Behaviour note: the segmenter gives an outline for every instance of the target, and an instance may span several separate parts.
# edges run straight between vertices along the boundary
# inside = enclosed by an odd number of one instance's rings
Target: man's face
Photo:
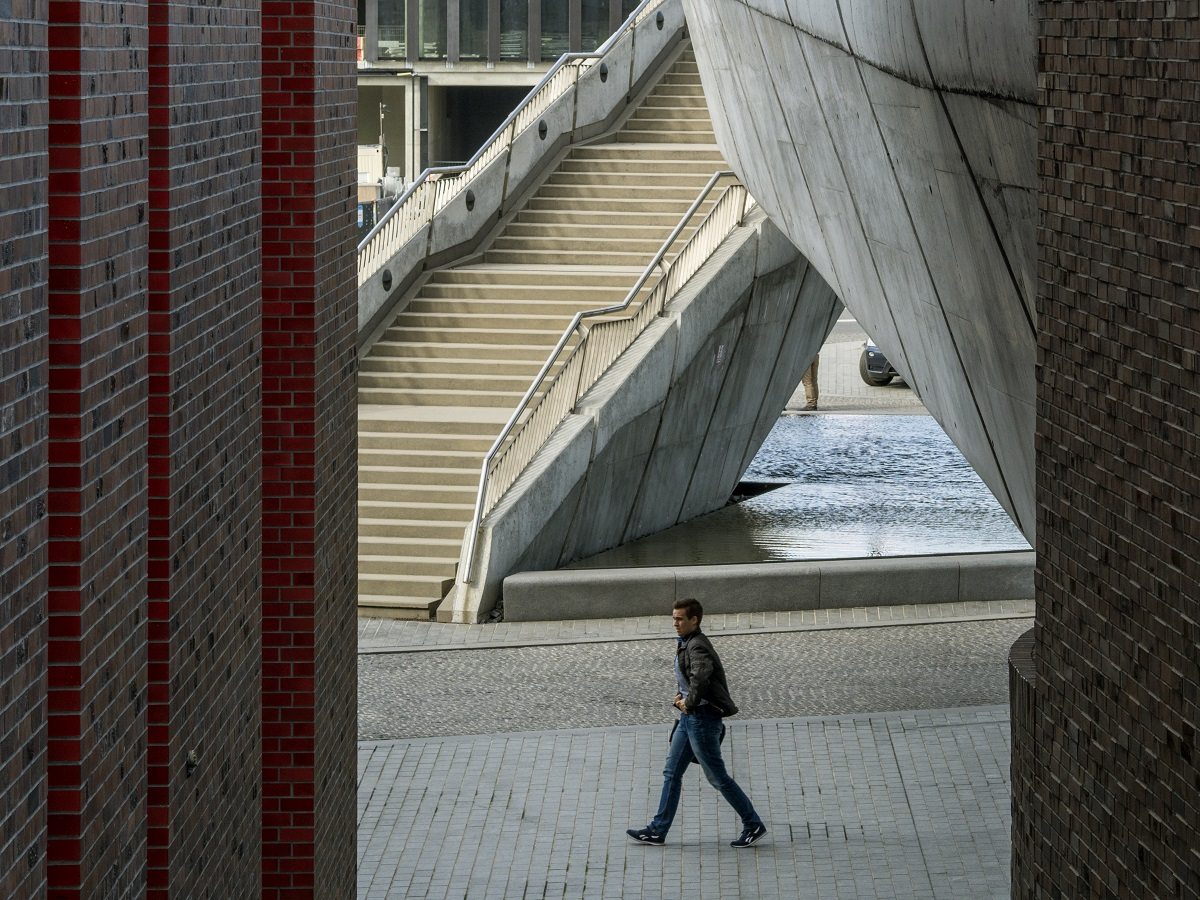
[[[699,618],[690,618],[686,616],[683,610],[675,609],[672,612],[672,618],[677,635],[681,637],[685,637],[695,631],[699,624]]]

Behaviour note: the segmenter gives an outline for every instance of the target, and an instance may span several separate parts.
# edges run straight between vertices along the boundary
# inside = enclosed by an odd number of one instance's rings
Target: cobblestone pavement
[[[469,625],[373,618],[359,618],[358,645],[360,653],[424,652],[429,650],[635,640],[654,640],[671,634],[667,611],[661,616],[534,622],[503,622]],[[704,629],[711,636],[733,633],[759,633],[936,622],[1029,616],[1033,614],[1033,600],[1017,600],[826,609],[801,611],[706,615]]]
[[[740,829],[731,810],[691,767],[675,826],[663,847],[633,844],[623,830],[649,821],[658,796],[667,729],[647,726],[361,743],[359,749],[359,896],[363,898],[762,898],[817,898],[869,900],[1007,898],[1009,875],[1008,725],[1005,707],[730,723],[724,756],[770,829],[754,848],[736,851],[727,845]]]
[[[359,673],[359,738],[369,740],[651,724],[671,721],[673,637],[666,615],[659,619],[660,639],[360,656]],[[756,719],[913,709],[930,709],[1004,703],[1007,697],[1007,651],[1016,638],[1031,626],[1029,618],[921,625],[715,636],[742,717]]]

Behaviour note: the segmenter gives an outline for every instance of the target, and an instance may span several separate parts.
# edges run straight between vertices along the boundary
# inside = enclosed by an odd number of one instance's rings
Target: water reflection
[[[576,567],[692,565],[1018,550],[1030,549],[1025,539],[936,422],[930,416],[819,416],[781,417],[745,475],[747,481],[777,482],[785,486],[675,527],[572,564]]]

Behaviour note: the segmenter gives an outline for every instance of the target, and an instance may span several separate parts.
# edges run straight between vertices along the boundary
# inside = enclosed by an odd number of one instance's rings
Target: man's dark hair
[[[686,598],[675,601],[673,605],[673,609],[683,611],[686,618],[690,619],[695,618],[699,624],[703,617],[703,608],[700,602],[694,598]]]

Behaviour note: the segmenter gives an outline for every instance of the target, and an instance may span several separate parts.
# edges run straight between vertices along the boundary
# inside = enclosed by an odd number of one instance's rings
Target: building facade
[[[383,147],[384,170],[396,169],[388,186],[410,183],[427,167],[459,164],[468,160],[563,53],[595,50],[616,30],[638,4],[632,0],[358,0],[359,61],[359,144]]]

